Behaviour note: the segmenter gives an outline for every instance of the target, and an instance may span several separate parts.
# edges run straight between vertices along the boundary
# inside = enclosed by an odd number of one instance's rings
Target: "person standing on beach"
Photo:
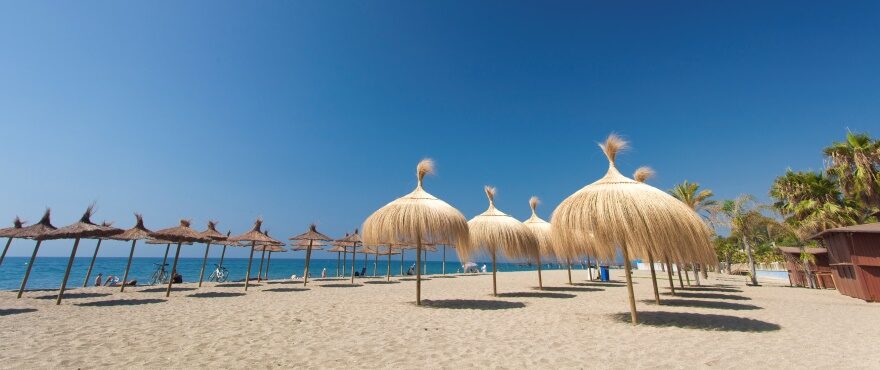
[[[98,273],[98,274],[95,280],[94,285],[94,286],[98,287],[102,286],[102,273]]]
[[[321,278],[326,278],[326,275],[327,269],[325,266],[322,270],[321,274]]]

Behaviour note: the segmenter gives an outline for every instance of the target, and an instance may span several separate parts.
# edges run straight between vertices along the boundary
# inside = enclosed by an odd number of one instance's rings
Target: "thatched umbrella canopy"
[[[257,243],[255,250],[257,251],[261,251],[261,257],[259,266],[258,271],[258,276],[257,281],[259,282],[263,280],[263,266],[266,259],[266,252],[269,252],[269,258],[271,258],[271,253],[274,251],[278,251],[276,247],[285,245],[281,242],[277,240],[273,242],[265,242]],[[268,229],[261,232],[265,235],[270,238],[269,233]]]
[[[251,249],[246,273],[245,286],[245,291],[248,290],[250,273],[254,251],[257,243],[276,243],[281,244],[281,242],[270,237],[261,232],[261,227],[263,222],[262,218],[257,218],[252,229],[245,233],[228,239],[239,242],[251,242]]]
[[[200,272],[199,282],[198,286],[201,287],[202,286],[207,259],[212,242],[224,240],[228,237],[216,230],[217,221],[209,220],[207,224],[207,229],[201,233],[203,237],[207,238],[206,247]]]
[[[266,265],[265,272],[263,272],[262,265],[262,259],[261,261],[260,274],[258,274],[258,277],[262,276],[264,280],[269,280],[269,271],[271,260],[272,253],[283,252],[288,250],[281,244],[270,244],[259,244],[255,247],[257,251],[262,251],[264,254],[268,252],[266,259]]]
[[[398,244],[415,245],[417,254],[417,264],[421,265],[421,251],[424,243],[439,244],[453,244],[459,247],[467,247],[470,242],[468,224],[462,213],[447,203],[426,192],[423,188],[423,180],[426,175],[434,172],[434,163],[429,159],[424,159],[417,165],[417,186],[412,192],[387,204],[368,217],[364,223],[364,241],[370,245],[389,244],[394,245]],[[421,269],[418,270],[416,288],[416,304],[421,305]]]
[[[6,228],[0,229],[0,237],[6,237],[7,241],[0,257],[0,266],[2,266],[2,263],[14,237],[23,227],[24,223],[17,215],[13,221],[13,227]]]
[[[514,218],[497,209],[494,202],[496,191],[495,187],[485,186],[484,190],[490,203],[487,210],[468,221],[468,225],[470,229],[471,245],[466,248],[458,247],[457,251],[462,261],[468,260],[469,256],[483,249],[487,250],[492,259],[493,285],[493,294],[497,296],[496,265],[497,253],[501,253],[509,258],[516,259],[534,260],[539,253],[538,242],[529,228]]]
[[[48,240],[53,239],[73,239],[75,240],[65,273],[56,301],[56,305],[60,305],[63,298],[63,294],[69,277],[69,273],[72,267],[80,239],[85,238],[96,238],[109,237],[121,233],[123,230],[103,226],[92,223],[90,219],[94,212],[94,204],[88,207],[79,221],[75,223],[46,233],[43,238]]]
[[[112,237],[114,239],[124,241],[131,241],[130,253],[120,288],[120,292],[124,292],[124,288],[129,280],[127,280],[134,253],[136,244],[138,240],[148,239],[150,234],[152,231],[148,229],[144,226],[142,214],[135,213],[136,223],[133,227],[119,234]]]
[[[162,229],[154,232],[150,234],[151,237],[177,243],[175,255],[166,291],[166,297],[169,297],[176,273],[176,268],[179,261],[179,255],[182,243],[186,242],[199,243],[203,243],[211,240],[196,230],[191,228],[191,224],[189,220],[182,219],[177,227]]]
[[[317,231],[315,224],[311,224],[306,232],[289,238],[289,240],[303,242],[307,243],[306,250],[306,256],[303,285],[305,286],[308,282],[309,276],[310,261],[311,253],[315,242],[324,242],[331,241],[333,239]]]
[[[42,242],[48,234],[48,233],[57,229],[50,222],[51,210],[47,208],[39,222],[29,226],[25,226],[15,233],[14,238],[23,238],[36,240],[36,244],[33,251],[17,295],[17,298],[21,298],[24,291],[36,257]]]
[[[534,196],[530,198],[529,203],[532,213],[530,218],[523,222],[531,231],[535,237],[538,247],[539,252],[537,255],[537,267],[539,282],[539,289],[543,289],[542,278],[542,265],[541,256],[555,257],[555,251],[553,245],[551,235],[551,224],[537,216],[536,209],[540,202],[538,197]]]
[[[345,271],[347,264],[347,259],[348,249],[346,245],[343,241],[347,239],[350,234],[346,233],[344,237],[340,239],[336,240],[331,243],[335,248],[337,253],[337,277],[341,276],[340,275],[339,268],[339,261],[340,253],[342,256],[342,262],[341,277],[345,278],[344,277]],[[341,248],[341,251],[337,250]]]
[[[337,241],[338,244],[343,246],[347,248],[351,247],[352,258],[351,275],[351,283],[354,284],[355,272],[356,261],[357,249],[363,245],[363,241],[360,234],[358,229],[355,229],[353,233],[340,240]]]
[[[616,155],[627,147],[628,143],[613,133],[601,146],[609,161],[609,169],[604,177],[578,191],[564,200],[554,212],[551,220],[553,241],[572,248],[589,242],[600,258],[613,258],[618,248],[623,251],[630,304],[633,325],[637,323],[637,316],[630,272],[631,268],[630,255],[643,255],[686,256],[705,248],[711,248],[710,241],[711,232],[697,214],[675,198],[663,191],[623,176],[615,166]]]
[[[96,247],[93,254],[90,264],[87,270],[87,273],[83,282],[83,287],[87,287],[95,261],[103,240],[106,238],[99,236]],[[105,221],[99,226],[103,228],[109,233],[114,233],[115,236],[123,232],[123,230],[112,227],[112,222]]]
[[[222,265],[225,257],[225,253],[227,246],[233,246],[240,247],[244,245],[236,241],[230,240],[231,231],[227,231],[226,235],[226,239],[216,241],[213,243],[223,245],[220,260],[217,266],[218,268],[222,268]]]

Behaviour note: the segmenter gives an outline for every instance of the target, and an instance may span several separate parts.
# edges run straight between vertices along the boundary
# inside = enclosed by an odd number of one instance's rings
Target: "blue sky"
[[[822,169],[821,148],[843,137],[847,129],[880,135],[880,42],[880,2],[839,3],[794,1],[674,2],[269,1],[257,2],[74,2],[10,1],[0,4],[0,127],[1,139],[0,219],[5,223],[17,215],[36,222],[45,206],[53,207],[56,227],[73,222],[90,202],[98,201],[96,220],[115,220],[118,227],[130,227],[134,210],[144,213],[149,228],[173,226],[179,218],[189,218],[201,229],[209,218],[219,220],[221,229],[242,232],[261,214],[273,236],[287,238],[317,221],[321,230],[336,237],[356,227],[374,210],[415,187],[414,165],[424,156],[436,159],[439,174],[426,182],[427,190],[455,205],[469,218],[486,209],[483,184],[497,186],[499,208],[523,220],[529,215],[527,200],[533,194],[545,200],[539,211],[546,219],[560,200],[603,175],[608,164],[595,144],[612,131],[631,139],[633,150],[619,158],[619,166],[626,174],[645,164],[659,171],[654,184],[664,190],[687,178],[714,190],[721,199],[748,192],[765,198],[771,179],[788,169]],[[68,255],[70,242],[50,242],[40,255]],[[33,243],[18,240],[9,254],[29,255]],[[126,245],[114,242],[101,255],[124,256]],[[142,247],[138,256],[161,256],[162,248]],[[200,256],[202,248],[184,248],[183,256]]]

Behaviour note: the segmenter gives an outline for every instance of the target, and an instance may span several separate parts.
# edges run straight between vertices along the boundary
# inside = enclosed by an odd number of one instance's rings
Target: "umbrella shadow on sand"
[[[88,293],[84,292],[82,293],[65,293],[64,296],[65,299],[76,299],[91,298],[106,297],[112,295],[108,293]],[[58,295],[49,295],[34,297],[37,299],[56,299]]]
[[[125,306],[131,306],[147,304],[161,303],[166,301],[163,299],[114,299],[116,300],[111,300],[88,302],[74,304],[77,306],[90,307],[102,307]]]
[[[693,298],[714,299],[737,300],[751,300],[751,298],[739,295],[724,294],[714,293],[707,293],[685,292],[677,292],[674,296],[685,298]],[[670,293],[662,293],[665,295],[673,295]]]
[[[37,309],[31,308],[12,308],[10,309],[0,309],[0,316],[6,316],[25,313],[33,312],[37,311]]]
[[[188,295],[186,297],[201,298],[216,298],[233,297],[244,296],[246,293],[232,292],[204,292],[200,293],[196,293]]]
[[[546,286],[541,290],[551,292],[595,292],[605,290],[600,288],[586,287],[587,286],[581,287],[570,286],[560,287],[548,287]],[[536,287],[535,289],[540,289]]]
[[[610,282],[590,282],[588,283],[574,283],[570,285],[576,286],[597,287],[626,287],[626,283]],[[634,282],[634,285],[638,285],[638,284]]]
[[[378,285],[389,284],[398,284],[401,282],[397,281],[387,281],[383,280],[381,281],[367,281],[363,283],[368,284],[374,284]]]
[[[218,284],[214,286],[216,287],[244,287],[245,285],[243,282],[241,283],[230,283]],[[258,287],[261,285],[259,284],[248,284],[249,287]]]
[[[311,289],[305,288],[285,287],[281,288],[275,288],[265,289],[261,291],[268,292],[296,292],[307,291]]]
[[[777,331],[781,329],[780,325],[758,320],[724,315],[671,312],[652,311],[650,312],[639,312],[638,317],[639,325],[643,325],[659,327],[673,327],[711,331],[759,332]],[[631,323],[631,316],[630,312],[623,312],[610,315],[612,319],[619,322]]]
[[[363,285],[359,284],[341,283],[340,283],[336,284],[328,284],[318,285],[322,287],[337,288],[346,288],[359,287]]]
[[[419,279],[415,278],[400,278],[399,281],[416,281]],[[432,278],[421,278],[421,281],[428,281],[432,280]]]
[[[527,304],[520,302],[515,302],[495,300],[478,300],[456,299],[452,299],[448,300],[422,300],[422,306],[430,308],[447,309],[463,309],[486,310],[494,310],[511,309],[524,308]]]
[[[282,284],[303,284],[303,282],[301,281],[294,281],[289,280],[285,281],[273,281],[267,282],[265,283],[271,285]],[[249,284],[249,286],[253,286],[255,285]],[[310,281],[315,281],[314,279]]]
[[[762,307],[750,304],[744,304],[731,302],[721,301],[697,300],[671,299],[665,299],[661,301],[661,306],[686,307],[734,310],[754,310],[763,309]],[[642,303],[649,304],[655,304],[655,300],[642,300]]]
[[[711,292],[732,293],[742,293],[742,290],[734,288],[722,287],[687,287],[683,288],[675,288],[676,291],[699,292]],[[666,291],[671,289],[669,287],[665,287]]]
[[[151,288],[138,291],[140,292],[144,292],[148,293],[153,292],[164,292],[168,289],[167,288],[162,287],[158,288]],[[170,290],[173,292],[188,291],[196,290],[196,288],[190,287],[174,287]]]
[[[500,297],[523,298],[572,298],[577,297],[573,294],[561,293],[546,292],[540,291],[535,292],[519,292],[499,293],[498,296]]]

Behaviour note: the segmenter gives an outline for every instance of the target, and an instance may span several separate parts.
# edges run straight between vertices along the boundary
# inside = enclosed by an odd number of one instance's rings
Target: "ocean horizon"
[[[69,257],[37,257],[28,280],[27,290],[59,289]],[[29,257],[6,257],[0,267],[0,290],[18,290],[26,270]],[[275,256],[268,264],[270,279],[289,279],[293,274],[302,277],[306,261],[302,258],[279,258]],[[127,257],[97,257],[87,285],[93,287],[95,278],[100,272],[104,278],[112,275],[122,279],[127,261]],[[132,261],[128,281],[137,280],[138,285],[149,284],[150,277],[162,261],[162,257],[134,257]],[[198,282],[203,258],[187,258],[181,257],[177,267],[185,282]],[[70,289],[82,286],[92,257],[78,257],[74,260],[67,286]],[[246,273],[248,258],[225,258],[222,265],[230,272],[227,281],[244,281]],[[327,277],[337,277],[337,259],[311,259],[310,274],[313,278],[321,276],[322,271],[326,269]],[[376,261],[370,256],[366,262],[359,254],[355,269],[359,272],[366,266],[367,276],[374,275],[374,261],[376,275],[384,276],[387,271],[387,258]],[[511,271],[530,271],[538,269],[535,265],[515,263],[497,263],[498,272]],[[422,261],[426,266],[427,275],[443,273],[443,261]],[[219,257],[213,258],[209,257],[205,266],[205,282],[219,261]],[[462,267],[459,261],[446,261],[446,273],[459,273]],[[391,264],[391,275],[401,276],[401,261],[392,257]],[[256,277],[260,267],[260,257],[258,253],[252,262],[251,277]],[[345,276],[350,276],[351,259],[347,259],[344,269],[339,262],[340,270],[344,270]],[[407,259],[403,261],[403,273],[415,264],[415,260]],[[560,269],[565,267],[556,263],[550,264],[544,263],[542,269]],[[476,262],[478,266],[486,265],[487,271],[492,271],[491,262]],[[173,257],[168,257],[166,271],[170,271],[173,261]],[[263,271],[267,268],[264,260]],[[343,271],[338,271],[341,277]]]

